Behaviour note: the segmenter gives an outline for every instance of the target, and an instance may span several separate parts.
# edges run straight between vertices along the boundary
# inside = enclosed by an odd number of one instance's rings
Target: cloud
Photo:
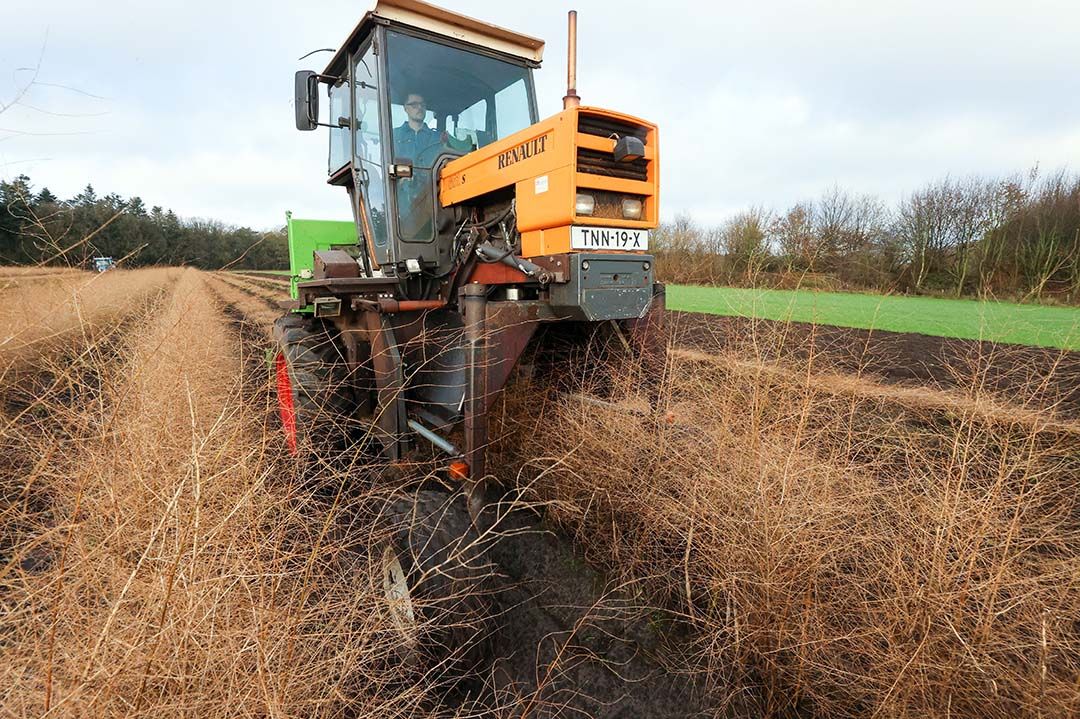
[[[666,218],[683,211],[712,223],[747,205],[786,205],[836,184],[893,199],[940,175],[1013,173],[1040,161],[1045,166],[1076,165],[1080,154],[1080,93],[1075,91],[1075,34],[1080,8],[1073,2],[1043,0],[1019,5],[1001,0],[885,3],[778,0],[769,3],[707,5],[681,0],[663,3],[581,0],[579,20],[579,90],[585,102],[643,116],[661,125],[662,210]],[[188,216],[208,216],[261,228],[278,225],[285,208],[307,216],[350,217],[343,190],[325,186],[325,133],[297,133],[292,127],[292,72],[303,67],[321,69],[326,52],[298,64],[295,58],[317,48],[337,46],[359,19],[365,3],[334,1],[312,9],[302,4],[253,2],[81,3],[65,0],[41,6],[25,2],[9,11],[0,33],[0,99],[10,97],[25,74],[12,69],[34,63],[46,42],[40,80],[88,91],[104,100],[53,87],[33,87],[22,106],[0,116],[0,126],[32,134],[0,135],[0,176],[25,172],[60,195],[73,195],[89,180],[100,190],[139,196]],[[565,8],[461,0],[455,10],[548,39],[545,67],[536,76],[541,115],[556,112],[565,88]]]

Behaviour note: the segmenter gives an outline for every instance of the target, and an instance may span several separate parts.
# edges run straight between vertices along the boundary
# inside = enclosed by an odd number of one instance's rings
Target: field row
[[[885,382],[819,342],[851,344],[851,335],[786,335],[769,323],[717,325],[673,313],[674,338],[656,416],[640,412],[639,367],[614,368],[608,403],[582,402],[520,376],[496,406],[492,467],[506,487],[514,487],[600,574],[570,555],[543,554],[562,539],[526,543],[518,532],[499,539],[511,582],[494,645],[506,654],[484,683],[490,715],[594,713],[641,689],[678,714],[697,708],[709,715],[922,716],[1069,716],[1080,710],[1080,595],[1080,509],[1080,426],[1062,404],[1075,387],[1055,374],[1061,363],[1009,385],[990,380],[999,355],[978,355],[973,374],[931,386]],[[389,624],[379,576],[362,548],[373,545],[371,507],[398,483],[420,479],[349,452],[298,474],[279,433],[265,353],[283,286],[274,279],[190,270],[148,270],[50,280],[4,308],[2,449],[11,460],[0,474],[2,532],[0,702],[13,715],[121,716],[452,715],[449,691],[397,661],[400,634]],[[627,677],[643,652],[656,669],[632,686],[609,681],[612,662]],[[610,645],[614,617],[620,627],[649,627]],[[682,686],[690,694],[675,701],[654,677]],[[538,595],[551,598],[541,612],[524,611]]]
[[[9,460],[0,475],[3,566],[0,591],[5,610],[0,621],[0,704],[12,715],[161,716],[161,712],[220,717],[336,714],[353,701],[377,715],[414,713],[421,692],[383,692],[383,684],[400,680],[382,668],[394,647],[381,638],[380,595],[332,577],[344,540],[327,535],[350,502],[324,503],[291,489],[294,475],[274,420],[264,355],[245,328],[250,320],[264,330],[268,307],[232,284],[190,269],[105,273],[92,287],[43,288],[35,303],[52,324],[39,330],[28,320],[12,328],[3,352],[4,410],[0,442]],[[367,564],[354,564],[354,579],[367,571]]]
[[[686,288],[670,287],[668,296],[670,337],[676,348],[738,358],[745,356],[766,358],[795,375],[812,371],[816,387],[851,386],[841,378],[856,376],[871,395],[887,392],[877,384],[898,384],[910,388],[906,395],[946,408],[987,406],[1000,415],[1029,416],[1049,412],[1048,417],[1080,419],[1080,354],[1032,347],[946,339],[915,333],[870,332],[831,326],[794,324],[742,317],[676,311],[688,305],[679,293]],[[263,274],[218,274],[222,279],[236,283],[271,303],[285,297],[284,280]],[[1060,310],[1065,313],[1080,314],[1067,308],[1037,308],[1018,306],[1023,310]],[[838,297],[884,300],[889,298],[839,294]],[[712,292],[719,288],[692,288]],[[930,300],[948,304],[952,300]],[[916,298],[890,298],[905,301]]]

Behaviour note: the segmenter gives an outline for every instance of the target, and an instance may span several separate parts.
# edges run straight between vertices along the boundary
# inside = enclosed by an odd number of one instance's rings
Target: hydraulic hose
[[[485,243],[478,246],[476,252],[483,259],[493,262],[500,262],[516,269],[527,276],[535,279],[545,285],[550,283],[552,279],[550,271],[523,258],[515,256],[508,250],[501,250],[489,244]]]

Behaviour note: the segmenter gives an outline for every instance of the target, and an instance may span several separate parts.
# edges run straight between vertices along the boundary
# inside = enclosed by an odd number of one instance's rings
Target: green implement
[[[351,221],[301,219],[293,218],[292,213],[286,212],[290,267],[290,297],[294,300],[300,299],[296,283],[313,278],[315,252],[335,249],[346,250],[355,249],[357,242],[356,224]],[[309,304],[300,308],[299,312],[309,313],[313,310]]]

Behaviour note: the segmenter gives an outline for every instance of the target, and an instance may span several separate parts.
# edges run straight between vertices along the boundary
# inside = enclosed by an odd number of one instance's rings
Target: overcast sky
[[[545,63],[536,76],[541,117],[558,112],[565,87],[566,10],[579,9],[579,92],[584,102],[648,118],[661,126],[662,215],[687,212],[711,224],[750,204],[783,207],[836,185],[894,200],[920,184],[943,175],[1004,174],[1040,164],[1045,168],[1080,167],[1080,3],[1075,0],[897,0],[890,2],[823,0],[706,3],[685,1],[584,0],[531,3],[443,0],[448,8],[547,40]],[[0,117],[0,178],[25,173],[63,198],[72,196],[85,184],[173,208],[182,216],[213,218],[263,229],[281,224],[287,208],[304,217],[349,218],[344,190],[325,186],[326,130],[302,134],[293,128],[292,75],[296,69],[323,69],[328,52],[298,63],[297,58],[313,49],[338,46],[371,3],[364,1],[272,2],[4,0],[0,15],[0,105],[9,103],[35,75],[37,83]]]

